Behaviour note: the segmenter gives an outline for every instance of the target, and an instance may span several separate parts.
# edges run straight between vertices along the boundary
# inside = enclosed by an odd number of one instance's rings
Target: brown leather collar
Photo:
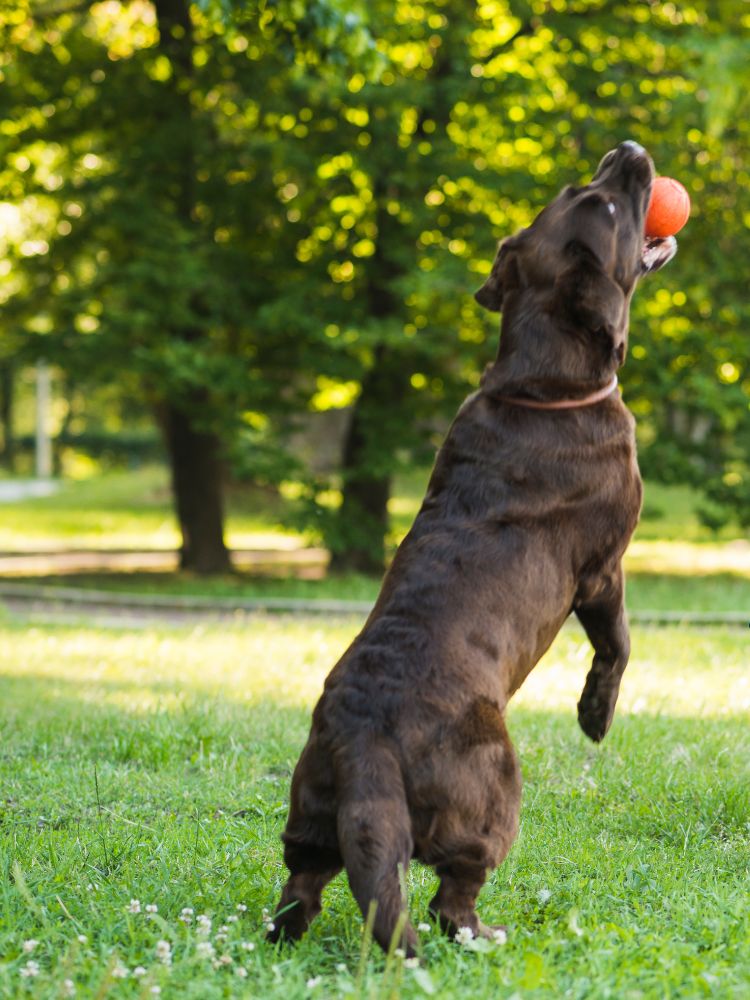
[[[607,398],[617,389],[618,383],[617,375],[614,375],[610,382],[602,388],[587,396],[577,399],[564,399],[552,401],[544,401],[520,397],[500,396],[496,397],[503,402],[527,408],[539,410],[563,410],[583,408],[593,405]]]

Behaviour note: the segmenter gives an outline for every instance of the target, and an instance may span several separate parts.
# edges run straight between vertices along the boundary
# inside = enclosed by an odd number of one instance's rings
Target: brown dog
[[[616,391],[616,372],[626,353],[629,302],[639,277],[669,261],[677,247],[673,237],[644,244],[644,220],[654,174],[650,158],[639,145],[627,141],[605,156],[591,184],[566,188],[528,228],[501,244],[489,278],[475,296],[484,307],[503,311],[501,346],[480,387],[462,406],[439,453],[422,508],[399,549],[364,628],[329,675],[314,713],[310,736],[294,772],[284,854],[290,872],[269,939],[299,939],[319,910],[322,888],[344,865],[353,894],[364,914],[376,902],[373,934],[385,950],[397,936],[412,955],[417,936],[405,917],[404,874],[412,857],[434,866],[441,882],[430,908],[446,930],[468,927],[476,934],[490,935],[475,913],[475,900],[489,870],[503,860],[516,836],[521,792],[519,765],[503,719],[508,702],[574,610],[595,650],[578,708],[579,725],[592,740],[601,741],[610,725],[629,648],[621,559],[640,514],[641,484],[636,462],[633,420]]]

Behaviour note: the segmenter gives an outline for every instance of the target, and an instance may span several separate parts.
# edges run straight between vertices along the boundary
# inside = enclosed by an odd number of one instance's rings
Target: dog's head
[[[575,331],[607,336],[621,363],[626,344],[629,302],[639,277],[666,264],[678,249],[675,238],[645,239],[644,226],[654,175],[653,162],[642,146],[628,140],[606,154],[591,182],[581,187],[568,186],[539,214],[530,227],[501,243],[489,277],[475,295],[479,303],[492,311],[508,310],[513,295],[531,291],[537,301],[543,301],[545,312]]]

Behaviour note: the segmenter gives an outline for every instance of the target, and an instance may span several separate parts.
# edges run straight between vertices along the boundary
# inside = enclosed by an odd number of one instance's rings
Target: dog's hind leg
[[[321,894],[328,882],[341,870],[342,862],[338,850],[313,844],[293,843],[287,841],[285,849],[285,862],[291,874],[284,888],[267,937],[271,943],[281,939],[295,941],[302,937],[309,925],[321,910]]]
[[[478,917],[475,908],[478,895],[486,879],[488,869],[483,865],[469,862],[454,861],[436,866],[436,872],[440,878],[440,886],[429,907],[431,913],[438,921],[442,930],[452,936],[467,927],[473,936],[490,938],[504,928],[487,926]]]
[[[305,748],[296,767],[292,780],[289,817],[282,838],[285,846],[284,857],[290,876],[284,888],[267,936],[272,943],[282,939],[293,941],[300,938],[321,909],[321,894],[327,883],[341,870],[342,864],[336,828],[336,806],[332,767],[329,755],[321,750],[314,740],[310,740]]]
[[[434,866],[440,881],[439,889],[430,904],[430,910],[444,931],[452,935],[467,927],[473,936],[491,938],[502,927],[489,927],[482,923],[475,910],[477,898],[489,871],[502,862],[507,855],[517,835],[521,796],[521,777],[519,764],[503,720],[499,719],[499,744],[475,748],[461,770],[454,771],[453,776],[457,785],[470,792],[469,801],[483,804],[468,824],[466,814],[444,813],[434,832],[433,853],[429,851],[425,859]]]
[[[405,883],[413,848],[411,824],[400,765],[392,751],[383,744],[368,741],[355,755],[356,764],[352,768],[350,754],[337,772],[337,784],[339,796],[338,831],[340,848],[352,892],[365,918],[374,904],[372,931],[374,939],[387,952],[392,944],[404,949],[409,958],[416,954],[417,936],[408,919]]]

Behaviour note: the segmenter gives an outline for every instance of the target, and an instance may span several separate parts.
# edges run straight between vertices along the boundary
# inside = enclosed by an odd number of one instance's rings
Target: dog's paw
[[[583,732],[593,741],[598,743],[604,738],[610,726],[612,718],[612,713],[608,711],[607,707],[597,702],[587,702],[582,699],[578,704],[578,721]]]

